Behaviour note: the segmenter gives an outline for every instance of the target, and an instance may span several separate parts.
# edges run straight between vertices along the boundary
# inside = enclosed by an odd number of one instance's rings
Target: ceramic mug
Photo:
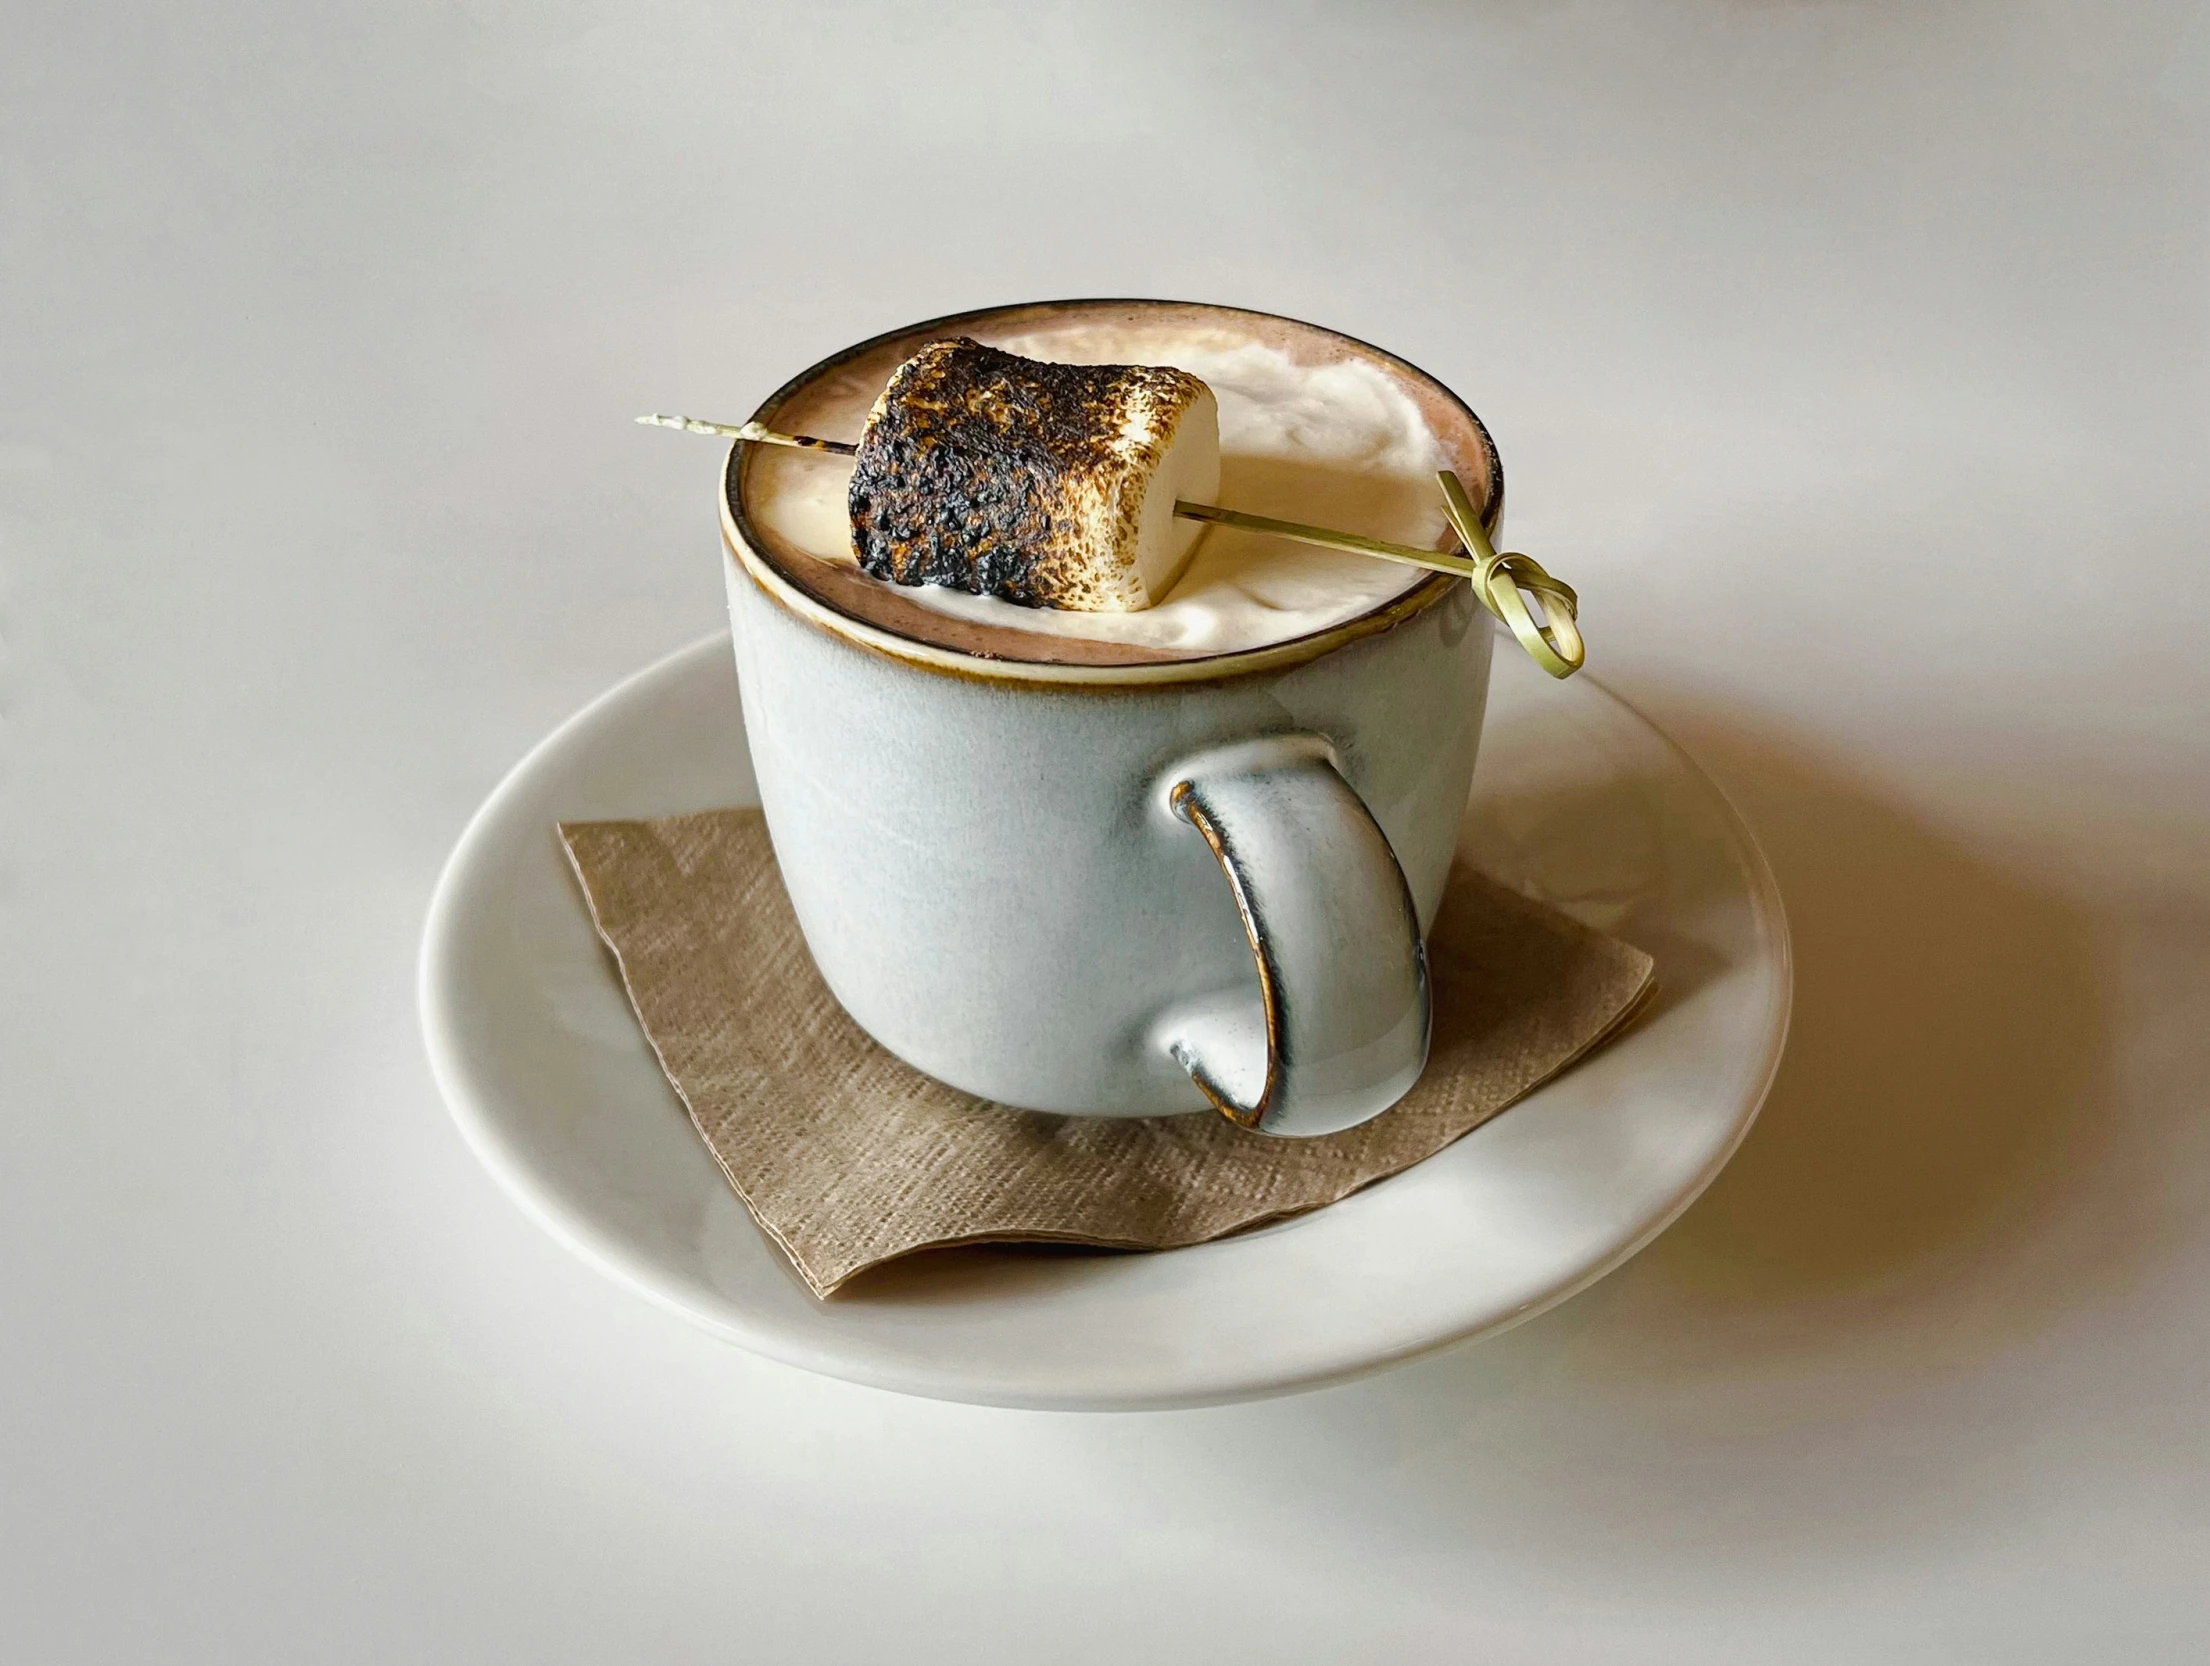
[[[1425,1064],[1431,1019],[1423,938],[1439,904],[1467,798],[1486,695],[1493,632],[1466,581],[1437,573],[1363,616],[1292,641],[1207,657],[1103,663],[1097,645],[1039,634],[964,652],[942,615],[926,615],[933,642],[895,629],[902,601],[852,592],[878,582],[794,550],[747,511],[747,482],[760,447],[733,446],[722,493],[728,593],[751,757],[781,873],[814,961],[842,1005],[883,1047],[942,1082],[1012,1107],[1067,1114],[1154,1115],[1217,1108],[1242,1125],[1277,1134],[1320,1135],[1370,1120],[1407,1092]],[[1187,303],[1090,301],[997,308],[928,322],[863,343],[804,372],[754,413],[768,427],[803,432],[823,390],[887,372],[926,341],[961,334],[991,342],[1086,313],[1195,329],[1235,326],[1309,364],[1356,357],[1385,371],[1417,404],[1495,535],[1502,475],[1491,439],[1470,409],[1421,371],[1351,337],[1273,316]]]

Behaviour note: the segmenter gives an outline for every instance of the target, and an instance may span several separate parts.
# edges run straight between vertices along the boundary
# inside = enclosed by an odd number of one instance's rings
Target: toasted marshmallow
[[[1174,515],[1176,499],[1211,502],[1219,490],[1218,405],[1203,380],[1171,367],[1061,364],[1033,360],[961,339],[930,344],[898,368],[869,414],[848,496],[854,551],[861,567],[873,576],[906,585],[944,585],[1029,606],[1096,612],[1139,612],[1163,599],[1187,565],[1203,526]]]

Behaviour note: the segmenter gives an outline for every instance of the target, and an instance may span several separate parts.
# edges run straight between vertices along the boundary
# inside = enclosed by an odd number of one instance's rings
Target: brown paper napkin
[[[739,808],[653,820],[562,824],[561,832],[600,934],[614,953],[639,1020],[691,1118],[739,1195],[816,1295],[826,1297],[861,1271],[922,1248],[995,1241],[1054,1241],[1144,1250],[1188,1246],[1327,1204],[1437,1152],[1599,1044],[1634,1014],[1655,987],[1650,957],[1488,879],[1460,859],[1429,942],[1435,1008],[1432,1058],[1414,1092],[1374,1122],[1333,1136],[1298,1140],[1251,1134],[1210,1113],[1140,1119],[1059,1116],[1012,1110],[941,1085],[882,1050],[845,1013],[817,974],[788,903],[759,811]]]

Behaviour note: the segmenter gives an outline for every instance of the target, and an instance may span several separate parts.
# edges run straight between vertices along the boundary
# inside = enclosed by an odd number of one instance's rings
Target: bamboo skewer
[[[1358,534],[1177,499],[1174,510],[1178,517],[1283,537],[1298,542],[1372,556],[1390,561],[1471,578],[1478,577],[1476,562],[1463,556],[1410,546]]]
[[[856,455],[857,447],[854,443],[828,440],[810,436],[785,434],[769,429],[756,421],[734,426],[677,415],[651,414],[636,417],[637,424],[668,428],[686,432],[727,437],[732,439],[819,451],[844,456]]]
[[[1533,558],[1517,552],[1496,552],[1470,499],[1454,472],[1439,471],[1447,516],[1467,549],[1477,557],[1479,570],[1473,580],[1479,599],[1508,627],[1533,659],[1552,675],[1563,680],[1585,663],[1585,645],[1577,627],[1577,595],[1570,586],[1548,574]],[[1538,622],[1527,605],[1526,593],[1533,593],[1542,604],[1543,618]]]
[[[1333,529],[1178,499],[1174,508],[1178,517],[1257,532],[1467,578],[1484,606],[1510,629],[1531,656],[1556,678],[1568,677],[1585,662],[1585,645],[1577,627],[1577,594],[1524,553],[1496,552],[1465,489],[1452,471],[1438,471],[1447,516],[1466,553],[1439,552]],[[856,455],[855,444],[779,432],[755,421],[735,426],[682,416],[654,414],[637,417],[638,424],[844,456]],[[1527,603],[1531,593],[1543,609],[1539,619]]]

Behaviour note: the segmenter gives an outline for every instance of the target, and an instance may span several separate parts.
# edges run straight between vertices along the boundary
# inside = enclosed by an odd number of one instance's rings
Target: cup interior
[[[1502,517],[1502,470],[1493,441],[1474,411],[1435,378],[1380,348],[1323,327],[1269,314],[1211,304],[1137,299],[1096,299],[1028,303],[974,311],[914,324],[848,348],[799,374],[761,405],[754,419],[778,430],[857,442],[866,412],[896,367],[926,343],[962,335],[994,345],[1068,325],[1104,325],[1161,334],[1231,335],[1280,352],[1301,368],[1358,360],[1387,377],[1417,408],[1448,466],[1461,478],[1492,530]],[[820,467],[819,455],[742,443],[733,446],[723,485],[724,531],[733,553],[772,596],[811,603],[801,610],[836,628],[839,621],[954,656],[965,656],[1000,670],[1016,667],[1213,667],[1232,674],[1252,653],[1180,650],[973,624],[921,605],[897,588],[797,547],[755,509],[763,494],[792,471]],[[1366,633],[1431,605],[1460,580],[1435,573],[1354,619],[1264,650],[1267,660],[1324,651],[1340,637]],[[1434,547],[1448,551],[1456,542],[1446,532]]]

